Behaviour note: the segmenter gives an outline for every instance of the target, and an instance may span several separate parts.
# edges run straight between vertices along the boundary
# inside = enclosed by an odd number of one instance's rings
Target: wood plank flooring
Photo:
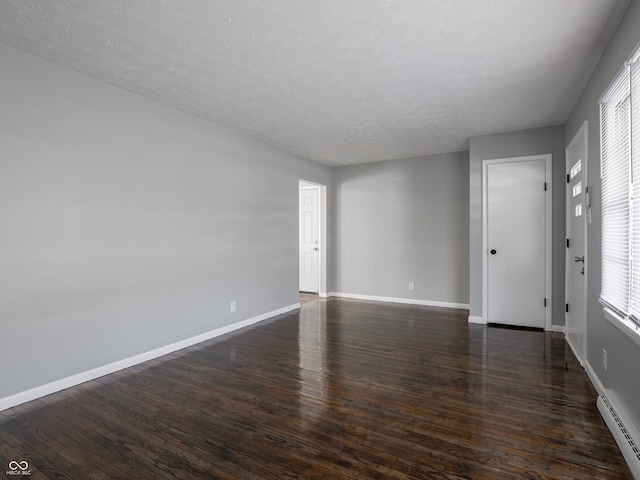
[[[560,334],[505,329],[466,324],[466,311],[339,299],[321,299],[304,304],[301,309],[254,326],[0,413],[0,460],[5,470],[10,461],[28,461],[32,479],[449,479],[631,479],[630,473],[595,406],[596,393]]]
[[[316,293],[304,292],[300,292],[299,295],[299,300],[301,304],[307,303],[311,301],[318,300],[320,296]]]

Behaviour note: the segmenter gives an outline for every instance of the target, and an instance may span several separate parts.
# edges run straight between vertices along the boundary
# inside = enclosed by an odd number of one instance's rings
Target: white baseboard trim
[[[596,390],[599,395],[604,395],[605,389],[599,378],[589,363],[590,362],[585,362],[582,365],[586,372],[592,384]],[[570,346],[572,345],[568,342],[567,342]],[[575,351],[574,354],[575,356]]]
[[[471,314],[468,318],[468,323],[479,324],[484,324],[488,323],[483,319],[485,318],[478,316],[471,316]]]
[[[591,373],[595,374],[592,369],[590,374],[588,370],[587,371],[587,366],[584,360],[578,353],[573,343],[569,337],[569,336],[565,335],[565,340],[566,342],[570,347],[575,357],[581,366],[586,370],[588,375],[593,383],[593,379],[591,379]],[[591,368],[590,365],[589,368]]]
[[[433,301],[429,300],[412,299],[408,298],[389,297],[368,295],[337,292],[330,292],[328,296],[332,297],[347,298],[363,300],[377,301],[395,303],[419,305],[439,307],[462,309],[469,309],[469,304]]]
[[[477,316],[471,316],[471,314],[468,318],[468,323],[479,324],[487,324],[483,317]],[[564,326],[555,325],[551,325],[551,331],[553,332],[562,333],[566,332]]]
[[[300,308],[300,302],[282,308],[200,334],[162,347],[80,373],[14,394],[0,399],[0,412],[4,410],[71,387],[162,356],[191,346],[202,342],[260,322],[296,309]]]
[[[328,298],[330,295],[325,292],[320,292],[319,294],[319,298]]]
[[[638,445],[640,445],[640,434],[624,408],[613,390],[605,388],[589,362],[585,360],[583,366],[591,382],[598,394],[597,407],[606,424],[619,447],[621,452],[635,479],[640,480],[640,453],[637,452]],[[567,337],[567,343],[573,348]],[[629,447],[633,444],[632,448]]]

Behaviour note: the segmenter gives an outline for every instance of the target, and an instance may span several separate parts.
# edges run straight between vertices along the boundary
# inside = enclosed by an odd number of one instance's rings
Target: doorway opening
[[[326,232],[327,186],[304,180],[299,180],[299,291],[304,294],[308,302],[308,293],[320,297],[327,297],[326,278],[326,247],[327,243]]]

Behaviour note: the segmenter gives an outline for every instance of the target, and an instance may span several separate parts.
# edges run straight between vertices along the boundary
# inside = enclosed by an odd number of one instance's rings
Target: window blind
[[[631,280],[630,315],[632,320],[640,325],[640,61],[637,54],[635,59],[630,62],[630,98],[631,130],[630,134],[631,140],[632,185],[633,187],[631,205],[632,216],[631,225],[631,244],[632,257]]]
[[[624,67],[601,99],[601,161],[602,229],[601,234],[602,270],[600,302],[623,318],[629,319],[640,325],[640,49],[633,58]]]
[[[627,317],[629,310],[629,300],[631,285],[631,242],[629,238],[631,215],[630,195],[631,191],[630,111],[631,107],[630,94],[630,67],[626,66],[601,99],[601,192],[602,198],[601,263],[601,302],[619,314]]]

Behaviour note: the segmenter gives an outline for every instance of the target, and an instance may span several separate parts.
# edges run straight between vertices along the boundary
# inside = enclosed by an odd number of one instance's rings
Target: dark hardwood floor
[[[338,299],[321,299],[304,304],[301,310],[274,319],[0,413],[0,459],[6,468],[10,461],[28,461],[32,479],[189,479],[193,478],[266,479],[628,479],[632,478],[595,405],[597,395],[560,334],[505,329],[466,324],[467,311]]]
[[[311,301],[318,300],[320,296],[316,293],[304,292],[300,292],[299,295],[299,300],[301,304],[307,303]]]

